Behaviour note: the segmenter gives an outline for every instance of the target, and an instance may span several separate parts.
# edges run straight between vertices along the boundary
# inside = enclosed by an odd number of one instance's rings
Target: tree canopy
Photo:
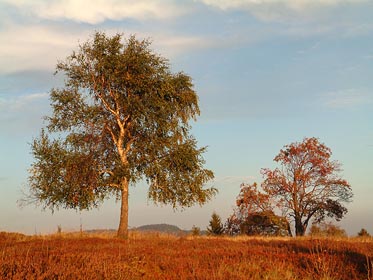
[[[304,235],[308,225],[311,220],[315,223],[319,223],[325,220],[325,217],[334,218],[338,221],[348,212],[342,203],[351,201],[352,195],[351,187],[348,182],[338,176],[341,170],[339,162],[330,160],[332,153],[330,148],[319,142],[317,138],[306,138],[300,143],[293,143],[284,147],[273,160],[281,164],[281,168],[277,168],[273,170],[263,168],[262,172],[264,179],[262,186],[264,193],[268,195],[276,206],[286,215],[294,221],[296,235]]]
[[[292,235],[290,222],[294,222],[295,236],[304,235],[309,223],[318,224],[324,221],[327,217],[334,218],[338,221],[347,213],[347,208],[343,206],[343,202],[349,202],[352,197],[351,187],[347,181],[341,178],[338,174],[341,170],[339,162],[331,160],[331,150],[315,138],[305,138],[303,142],[286,145],[273,160],[281,164],[281,168],[269,169],[262,169],[264,180],[259,189],[257,183],[249,184],[242,184],[240,192],[237,198],[235,211],[228,219],[226,225],[227,231],[232,234],[243,233],[249,234],[282,235]]]
[[[251,184],[241,184],[240,192],[236,200],[236,207],[233,214],[228,219],[225,225],[226,232],[232,235],[240,234],[253,235],[280,236],[286,236],[290,234],[290,226],[286,218],[279,216],[274,213],[274,208],[270,201],[270,197],[266,194],[260,192],[256,183]]]
[[[194,90],[191,77],[182,72],[172,74],[167,59],[151,51],[149,40],[139,40],[132,36],[125,41],[121,33],[111,37],[97,31],[92,39],[80,45],[78,49],[57,65],[57,71],[65,75],[65,87],[51,90],[52,115],[47,117],[48,125],[41,132],[40,136],[33,141],[32,150],[35,160],[30,171],[29,182],[31,198],[39,202],[46,208],[57,209],[61,207],[79,209],[88,209],[99,206],[104,199],[112,195],[121,200],[121,213],[118,235],[126,238],[128,225],[128,186],[144,179],[149,183],[148,198],[157,203],[170,204],[174,207],[187,207],[196,203],[203,204],[217,192],[216,188],[204,188],[205,183],[213,178],[213,172],[204,168],[204,160],[202,156],[206,148],[197,148],[197,142],[190,132],[190,120],[195,120],[199,114],[198,97]]]

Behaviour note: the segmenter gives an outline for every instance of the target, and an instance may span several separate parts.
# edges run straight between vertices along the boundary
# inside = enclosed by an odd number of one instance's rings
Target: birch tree
[[[148,198],[156,203],[170,204],[174,207],[188,207],[197,203],[201,205],[211,199],[217,190],[212,187],[206,189],[205,185],[213,176],[213,172],[203,167],[205,162],[202,156],[206,148],[198,148],[196,139],[190,134],[190,121],[195,120],[200,113],[197,94],[194,90],[191,77],[182,72],[172,74],[168,61],[152,51],[148,40],[138,40],[133,36],[125,40],[121,34],[110,37],[103,33],[96,32],[92,38],[83,44],[63,61],[57,64],[57,71],[65,75],[65,83],[62,88],[52,89],[50,94],[52,111],[52,115],[46,118],[48,124],[30,146],[35,160],[31,167],[29,176],[30,198],[48,208],[53,210],[61,208],[88,209],[99,206],[106,197],[114,196],[121,201],[120,221],[118,231],[118,236],[127,238],[128,234],[128,202],[129,186],[136,184],[140,180],[146,180],[149,186]]]

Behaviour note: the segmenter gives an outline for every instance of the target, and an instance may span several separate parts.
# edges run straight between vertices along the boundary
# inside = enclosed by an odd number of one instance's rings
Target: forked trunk
[[[125,177],[122,181],[121,186],[121,204],[120,221],[117,236],[121,238],[128,239],[128,185],[129,187],[128,181]]]

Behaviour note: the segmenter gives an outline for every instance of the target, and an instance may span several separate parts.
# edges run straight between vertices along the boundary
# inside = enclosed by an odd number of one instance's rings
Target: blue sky
[[[276,166],[273,159],[284,145],[299,141],[306,137],[317,137],[333,150],[333,158],[343,164],[342,176],[351,183],[354,194],[354,201],[347,205],[349,213],[340,224],[351,235],[355,234],[363,227],[373,234],[373,207],[371,201],[373,197],[373,108],[373,1],[363,0],[143,0],[132,1],[106,0],[54,0],[50,1],[0,0],[0,205],[0,230],[25,232],[29,234],[54,232],[60,224],[63,230],[78,230],[81,222],[84,228],[118,228],[119,206],[114,200],[107,200],[100,209],[81,213],[71,210],[51,213],[32,206],[18,208],[17,202],[26,186],[28,170],[32,161],[29,144],[43,125],[42,117],[50,112],[48,94],[51,88],[61,86],[61,77],[53,77],[56,63],[68,55],[97,30],[112,34],[119,32],[125,35],[136,34],[138,38],[151,38],[153,50],[168,58],[174,71],[184,71],[192,77],[200,99],[201,115],[193,127],[193,133],[201,146],[209,146],[205,157],[208,167],[214,171],[216,177],[212,184],[220,190],[216,198],[202,208],[198,206],[176,213],[169,207],[157,207],[146,199],[146,185],[140,184],[130,190],[130,226],[154,223],[169,223],[187,229],[195,225],[205,229],[214,210],[225,220],[231,213],[241,182],[261,182],[260,168]]]

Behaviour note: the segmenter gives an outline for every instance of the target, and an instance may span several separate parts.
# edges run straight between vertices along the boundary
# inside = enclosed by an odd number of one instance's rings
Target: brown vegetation
[[[350,279],[373,279],[372,265],[373,259],[373,239],[322,239],[300,238],[211,237],[180,237],[155,234],[141,234],[134,232],[127,241],[106,236],[63,235],[32,237],[0,233],[0,279]]]

